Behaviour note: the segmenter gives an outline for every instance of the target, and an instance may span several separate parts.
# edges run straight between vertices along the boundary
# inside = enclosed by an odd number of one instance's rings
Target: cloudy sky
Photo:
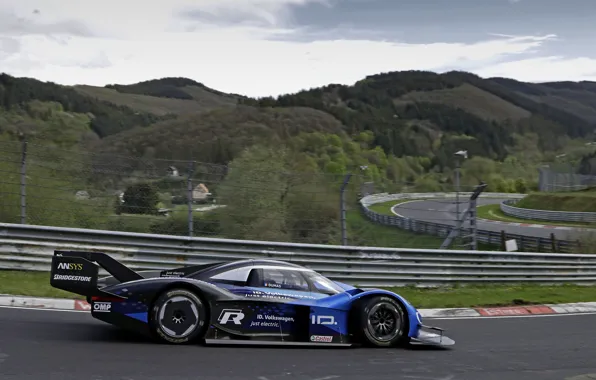
[[[71,85],[76,84],[104,85],[111,83],[130,83],[168,76],[189,77],[217,90],[253,96],[277,95],[333,83],[351,84],[367,75],[389,71],[417,69],[441,72],[456,69],[474,72],[482,76],[503,76],[527,81],[596,80],[595,18],[596,4],[593,0],[208,0],[105,0],[101,1],[71,0],[0,0],[0,72]]]

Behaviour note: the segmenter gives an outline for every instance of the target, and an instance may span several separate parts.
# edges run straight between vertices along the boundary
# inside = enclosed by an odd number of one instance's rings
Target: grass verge
[[[596,301],[596,287],[588,286],[565,285],[555,286],[541,286],[530,284],[514,285],[458,286],[435,289],[407,287],[395,288],[390,289],[403,296],[418,308],[468,307],[524,305],[534,304],[580,302]],[[49,283],[50,273],[36,272],[0,271],[0,294],[8,294],[28,296],[83,299],[84,297],[52,288]]]
[[[596,224],[592,223],[566,222],[554,222],[538,220],[525,219],[508,216],[501,211],[499,204],[492,204],[488,205],[477,206],[477,217],[480,218],[491,220],[519,223],[536,224],[542,224],[560,226],[588,228],[596,228]]]
[[[50,272],[36,272],[8,271],[4,270],[0,272],[0,294],[6,294],[28,296],[59,298],[84,299],[84,297],[57,289],[50,286]]]
[[[556,303],[588,302],[596,301],[596,287],[592,286],[567,285],[549,286],[541,286],[533,284],[507,285],[492,285],[455,286],[447,288],[433,289],[407,287],[403,288],[391,288],[395,292],[403,296],[414,305],[419,308],[485,307],[494,306],[505,306]]]
[[[401,248],[415,248],[438,249],[444,239],[435,236],[424,234],[419,234],[403,230],[395,226],[387,226],[374,223],[366,218],[359,210],[351,210],[346,213],[346,217],[348,229],[348,244],[358,246],[388,247]]]
[[[515,204],[515,207],[543,210],[556,211],[587,212],[596,212],[596,191],[589,189],[589,190],[569,192],[555,193],[544,192],[542,193],[532,193],[528,195]]]

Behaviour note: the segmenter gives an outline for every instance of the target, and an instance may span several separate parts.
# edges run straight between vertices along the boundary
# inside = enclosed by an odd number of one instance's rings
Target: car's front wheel
[[[355,311],[356,323],[354,327],[359,341],[368,346],[381,347],[393,347],[404,344],[408,342],[407,329],[407,319],[406,312],[403,308],[397,301],[390,297],[384,296],[379,296],[364,300]]]
[[[200,339],[204,331],[207,319],[207,308],[198,296],[190,290],[184,289],[172,289],[166,291],[160,295],[152,305],[150,321],[151,328],[154,334],[160,341],[173,344],[183,344],[192,343]]]

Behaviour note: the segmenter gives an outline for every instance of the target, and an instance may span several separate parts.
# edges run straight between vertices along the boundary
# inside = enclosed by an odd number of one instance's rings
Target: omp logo
[[[69,270],[74,270],[79,271],[83,269],[83,264],[77,263],[67,263],[61,262],[63,263],[58,263],[57,269]]]
[[[336,325],[337,323],[334,317],[332,316],[324,316],[320,315],[318,316],[312,315],[311,320],[312,324],[323,325]]]
[[[109,302],[97,302],[93,304],[93,311],[98,312],[110,312],[111,308],[111,303]]]
[[[234,309],[224,309],[220,314],[218,321],[223,325],[224,325],[231,321],[236,325],[240,325],[242,320],[245,316],[242,312],[242,310]]]

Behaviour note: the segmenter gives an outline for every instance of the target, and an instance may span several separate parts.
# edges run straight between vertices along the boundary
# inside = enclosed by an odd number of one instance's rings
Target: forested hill
[[[373,130],[376,143],[387,152],[398,156],[407,155],[418,155],[422,152],[434,152],[439,158],[455,150],[454,144],[468,149],[472,155],[480,155],[502,160],[509,152],[508,147],[514,144],[514,134],[536,133],[539,138],[539,148],[544,151],[560,149],[565,142],[564,137],[583,138],[593,133],[596,123],[596,83],[585,82],[579,83],[567,82],[536,84],[526,83],[504,78],[483,79],[473,74],[462,72],[452,72],[441,74],[418,71],[410,71],[372,75],[358,82],[353,86],[332,85],[289,95],[248,102],[262,106],[286,107],[298,105],[315,108],[332,114],[343,123],[348,131]]]
[[[531,146],[540,153],[560,151],[572,139],[591,139],[596,127],[596,82],[582,82],[526,83],[504,78],[483,79],[473,74],[462,72],[436,73],[420,71],[407,71],[370,75],[352,86],[332,85],[273,98],[253,99],[239,95],[223,93],[186,78],[162,78],[129,85],[88,86],[84,85],[68,87],[26,78],[15,78],[5,74],[0,75],[0,101],[5,113],[11,113],[0,127],[1,132],[14,131],[14,113],[40,119],[39,102],[59,104],[62,112],[89,115],[89,128],[97,137],[91,149],[131,155],[146,155],[149,148],[152,156],[184,159],[190,157],[206,161],[226,162],[232,159],[245,147],[261,141],[269,142],[286,140],[303,132],[337,134],[343,131],[342,138],[363,140],[362,132],[371,131],[372,141],[367,140],[370,148],[380,147],[385,155],[397,157],[425,157],[431,160],[427,167],[443,168],[453,165],[452,155],[455,150],[467,149],[470,155],[500,161]],[[30,102],[36,102],[35,114],[31,114]]]

